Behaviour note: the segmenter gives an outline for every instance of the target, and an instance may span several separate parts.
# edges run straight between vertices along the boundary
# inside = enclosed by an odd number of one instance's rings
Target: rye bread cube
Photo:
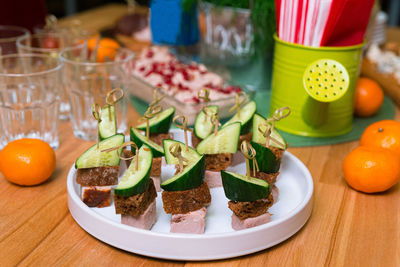
[[[163,147],[163,140],[166,139],[173,139],[174,137],[173,133],[150,133],[150,137],[149,135],[150,140],[151,140],[160,146]]]
[[[194,211],[209,205],[211,202],[211,195],[207,183],[203,182],[200,186],[192,189],[180,191],[168,191],[164,190],[162,193],[163,208],[167,214],[185,214],[189,212]]]
[[[81,185],[81,198],[84,203],[90,207],[96,207],[100,208],[109,206],[111,203],[111,186],[118,184],[119,166],[105,166],[101,167],[97,167],[89,168],[77,169],[76,182]]]
[[[269,194],[269,196],[265,198],[254,201],[249,201],[245,202],[239,201],[230,201],[228,202],[228,206],[239,219],[243,220],[248,218],[255,217],[259,216],[267,212],[269,208],[273,205],[273,198],[272,194]]]
[[[128,215],[133,216],[133,217],[142,215],[146,211],[150,204],[154,201],[157,196],[153,180],[149,179],[148,185],[143,193],[130,196],[127,197],[114,194],[114,199],[115,209],[117,214]]]

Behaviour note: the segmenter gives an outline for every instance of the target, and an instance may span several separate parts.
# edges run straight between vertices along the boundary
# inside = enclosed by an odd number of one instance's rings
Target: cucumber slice
[[[148,146],[152,150],[153,156],[155,158],[164,156],[164,152],[163,148],[154,142],[149,139],[150,140],[146,140],[146,136],[145,136],[138,131],[138,130],[131,127],[130,130],[130,139],[139,147],[140,147],[144,144]],[[135,152],[133,151],[132,151],[133,153]]]
[[[124,143],[125,137],[123,134],[117,134],[102,140],[99,144],[99,148],[97,148],[97,144],[93,145],[87,150],[76,160],[75,165],[75,169],[89,168],[107,166],[119,166],[120,162],[120,158],[119,158],[117,150],[110,152],[101,152],[102,150],[119,146]],[[122,152],[122,148],[119,151],[120,154]]]
[[[174,116],[175,111],[175,107],[171,107],[167,109],[158,114],[154,117],[149,120],[149,129],[150,133],[168,133],[169,130]],[[135,128],[144,131],[146,131],[146,122],[140,124]]]
[[[182,154],[183,157],[189,160],[189,165],[194,162],[198,161],[201,157],[201,155],[194,149],[190,147],[189,146],[189,151],[186,151],[185,144],[181,142],[169,139],[164,139],[163,142],[163,146],[165,154],[165,159],[167,164],[178,164],[179,162],[177,158],[173,156],[170,152],[170,147],[175,144],[179,144],[181,148]]]
[[[261,172],[270,173],[274,173],[279,171],[280,165],[280,161],[278,161],[272,151],[268,148],[264,146],[253,141],[251,141],[251,145],[252,145],[256,152],[256,157],[257,163]],[[250,161],[250,166],[252,166],[252,161]]]
[[[204,111],[200,111],[196,118],[194,126],[194,134],[201,139],[204,139],[212,133],[214,129],[214,125],[208,115],[207,120]],[[206,108],[212,111],[212,112],[217,113],[218,111],[218,106],[209,106]]]
[[[252,141],[263,145],[266,143],[266,139],[261,133],[258,129],[258,126],[266,121],[266,119],[260,115],[259,114],[255,114],[253,118],[253,128]],[[270,145],[271,146],[277,148],[279,148],[285,150],[287,147],[286,141],[284,139],[276,129],[275,129],[271,132],[271,136],[282,143],[284,145],[283,146],[271,140]]]
[[[217,135],[212,134],[200,142],[197,147],[197,151],[201,154],[209,154],[230,153],[234,153],[237,151],[240,134],[241,125],[239,122],[235,122],[222,128],[218,131]]]
[[[143,193],[145,191],[149,181],[152,164],[153,156],[150,148],[144,145],[139,148],[138,166],[138,170],[136,172],[136,158],[133,158],[131,163],[129,167],[124,174],[114,191],[115,194],[121,196],[130,196]]]
[[[237,113],[221,127],[224,127],[235,122],[240,122],[241,124],[241,135],[246,134],[250,131],[252,123],[252,119],[256,111],[256,103],[253,101],[251,101],[245,105],[241,110],[240,115],[240,119]]]
[[[101,121],[99,125],[99,132],[100,140],[102,140],[106,138],[116,134],[117,132],[117,126],[115,110],[114,106],[110,106],[109,108],[106,106],[101,109]],[[110,116],[111,117],[111,121],[110,118]],[[111,112],[111,116],[110,115]]]
[[[198,160],[191,164],[185,167],[183,172],[180,172],[165,181],[161,184],[161,188],[167,191],[179,191],[188,190],[200,186],[203,182],[205,174],[205,157],[201,156]]]
[[[270,188],[268,183],[264,180],[251,177],[231,172],[221,171],[221,174],[225,195],[229,200],[245,202],[246,201],[255,201],[260,199],[265,198],[270,194]]]

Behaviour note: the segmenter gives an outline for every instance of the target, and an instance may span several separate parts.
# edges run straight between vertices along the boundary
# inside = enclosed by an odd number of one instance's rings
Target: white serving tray
[[[234,231],[231,227],[231,217],[232,213],[227,204],[228,200],[225,196],[222,188],[211,189],[212,202],[207,210],[205,234],[201,235],[169,233],[170,223],[170,215],[166,214],[162,207],[161,193],[159,192],[157,198],[157,222],[150,231],[127,226],[120,223],[120,215],[115,214],[114,205],[106,208],[89,208],[81,200],[79,195],[80,187],[75,181],[76,173],[74,166],[70,169],[67,180],[68,200],[69,209],[74,219],[85,231],[104,242],[121,249],[131,252],[152,257],[175,260],[211,260],[235,257],[252,253],[271,247],[285,240],[296,233],[306,222],[311,214],[312,209],[313,181],[309,172],[302,162],[290,153],[286,151],[282,160],[280,174],[276,184],[279,189],[279,200],[268,210],[272,215],[269,223],[249,229],[238,231]],[[163,179],[170,177],[174,171],[173,166],[163,166]],[[245,164],[242,162],[228,169],[245,174]],[[183,140],[183,134],[178,130],[173,130],[176,140]]]

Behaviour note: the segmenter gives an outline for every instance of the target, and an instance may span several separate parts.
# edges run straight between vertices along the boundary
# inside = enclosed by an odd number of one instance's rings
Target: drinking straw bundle
[[[374,0],[275,0],[276,10],[277,32],[279,38],[287,42],[316,47],[325,46],[345,46],[356,45],[362,43],[368,23]]]

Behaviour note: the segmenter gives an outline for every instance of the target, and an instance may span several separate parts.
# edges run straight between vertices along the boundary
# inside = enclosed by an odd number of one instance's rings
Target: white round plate
[[[279,189],[279,200],[268,210],[272,215],[269,223],[241,231],[234,231],[231,227],[231,217],[232,213],[227,204],[228,200],[224,194],[223,188],[211,188],[212,203],[207,209],[205,233],[201,235],[193,234],[184,234],[170,233],[170,215],[166,214],[162,207],[161,193],[159,192],[156,200],[157,206],[157,221],[151,230],[144,230],[121,224],[119,215],[115,214],[114,204],[106,208],[89,208],[80,200],[80,186],[75,181],[76,171],[73,165],[70,170],[67,179],[68,203],[70,212],[75,220],[85,231],[104,242],[121,249],[131,252],[152,257],[175,260],[211,260],[235,257],[252,253],[271,247],[285,240],[299,231],[306,222],[311,214],[312,209],[313,181],[309,171],[300,160],[286,150],[282,159],[280,174],[276,184]],[[246,165],[242,162],[228,169],[244,174]],[[174,171],[172,166],[164,166],[162,170],[164,179],[171,176]],[[182,131],[172,130],[176,140],[184,140]]]

